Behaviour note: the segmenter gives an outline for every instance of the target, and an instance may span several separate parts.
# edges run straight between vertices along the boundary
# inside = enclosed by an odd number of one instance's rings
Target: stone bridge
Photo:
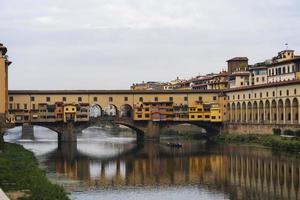
[[[77,139],[77,133],[79,133],[83,130],[89,127],[102,125],[104,123],[110,123],[115,124],[122,125],[134,130],[136,133],[137,142],[139,143],[146,140],[153,141],[159,141],[160,137],[160,134],[163,129],[167,129],[173,126],[184,124],[190,124],[195,125],[202,128],[206,130],[206,133],[202,135],[207,138],[215,135],[220,133],[222,127],[222,123],[211,122],[197,121],[136,121],[131,118],[124,118],[108,116],[109,117],[104,117],[92,118],[88,121],[84,122],[76,122],[70,121],[66,123],[62,122],[35,122],[28,124],[15,124],[22,126],[22,137],[26,139],[33,138],[33,125],[44,127],[54,131],[58,134],[58,142],[75,142]]]

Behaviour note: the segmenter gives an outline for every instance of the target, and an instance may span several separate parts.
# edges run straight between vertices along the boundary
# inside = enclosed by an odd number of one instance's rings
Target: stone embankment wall
[[[232,123],[224,123],[221,133],[222,134],[273,134],[273,129],[275,128],[279,128],[283,130],[287,130],[288,129],[292,130],[296,130],[300,129],[300,125],[288,125],[260,124],[252,124],[238,123],[240,124]]]

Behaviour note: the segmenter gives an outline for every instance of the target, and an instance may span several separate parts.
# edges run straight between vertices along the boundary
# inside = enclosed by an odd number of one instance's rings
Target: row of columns
[[[234,123],[252,123],[275,124],[300,124],[300,116],[299,118],[300,108],[299,103],[297,97],[291,100],[287,99],[284,101],[281,99],[277,101],[273,100],[271,102],[267,100],[266,102],[260,101],[258,104],[257,101],[251,102],[246,102],[228,103],[227,108],[227,121]]]

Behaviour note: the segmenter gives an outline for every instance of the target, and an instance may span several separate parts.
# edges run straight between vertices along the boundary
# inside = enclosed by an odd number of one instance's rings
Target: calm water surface
[[[300,158],[293,155],[279,154],[268,149],[248,147],[228,146],[206,145],[199,141],[189,141],[183,142],[183,148],[177,149],[161,144],[146,143],[142,146],[136,145],[134,139],[129,137],[118,137],[111,135],[109,131],[97,128],[88,129],[78,136],[78,143],[58,146],[56,134],[44,128],[35,127],[35,140],[21,140],[21,129],[13,129],[4,137],[7,141],[20,143],[26,148],[34,152],[40,162],[42,167],[46,169],[49,178],[53,181],[64,186],[70,193],[71,199],[81,200],[104,199],[112,200],[129,199],[140,200],[161,199],[165,200],[204,199],[242,199],[265,199],[300,199]]]

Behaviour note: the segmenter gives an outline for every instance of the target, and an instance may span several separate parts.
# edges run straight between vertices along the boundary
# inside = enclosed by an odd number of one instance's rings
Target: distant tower
[[[228,73],[231,74],[234,72],[239,71],[244,71],[248,69],[248,58],[246,57],[236,57],[234,58],[233,58],[229,60],[227,60],[228,66]]]
[[[0,119],[4,117],[8,110],[8,67],[11,63],[8,59],[7,55],[6,57],[7,48],[0,43]]]

